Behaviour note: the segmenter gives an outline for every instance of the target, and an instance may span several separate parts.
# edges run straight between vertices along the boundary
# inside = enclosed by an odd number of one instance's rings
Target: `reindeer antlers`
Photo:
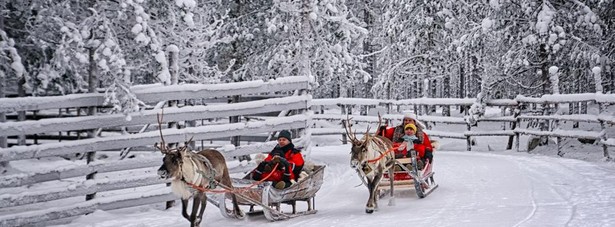
[[[352,133],[351,118],[350,119],[348,114],[347,117],[347,118],[344,128],[348,137],[351,141],[352,143],[356,143],[359,142],[357,138],[356,137],[356,129],[354,133]]]
[[[168,147],[164,139],[163,133],[162,130],[163,117],[164,113],[164,109],[162,109],[160,114],[157,114],[157,118],[159,129],[160,136],[161,140],[161,144],[156,143],[155,147],[159,149],[163,154],[168,154],[180,152],[187,151],[189,147],[189,144],[193,141],[193,137],[190,138],[185,144],[185,145],[176,149],[172,149]]]
[[[155,145],[163,154],[167,154],[171,153],[169,150],[168,146],[166,144],[162,131],[162,126],[164,110],[163,108],[161,111],[161,114],[157,114],[157,118],[159,129],[161,140],[161,144],[159,145]]]

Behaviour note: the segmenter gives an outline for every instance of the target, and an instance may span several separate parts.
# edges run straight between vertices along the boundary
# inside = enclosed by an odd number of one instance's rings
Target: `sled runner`
[[[416,193],[419,198],[424,198],[439,186],[435,182],[433,176],[434,174],[431,163],[426,163],[423,169],[419,169],[416,156],[417,156],[415,149],[411,149],[411,158],[400,158],[395,160],[395,170],[393,176],[393,184],[394,190],[405,189],[415,189]],[[391,183],[389,174],[385,173],[378,187],[380,197],[386,195],[389,190]]]
[[[314,165],[312,169],[303,170],[309,175],[288,187],[283,189],[277,189],[273,186],[271,181],[265,181],[261,182],[252,180],[250,173],[241,179],[234,178],[232,179],[236,197],[240,206],[249,206],[248,214],[250,215],[262,213],[268,220],[273,221],[283,220],[303,215],[312,214],[317,212],[314,206],[316,192],[319,190],[323,182],[324,170],[325,166]],[[233,218],[230,214],[225,201],[229,199],[221,195],[208,197],[208,201],[219,207],[223,216]],[[302,201],[307,203],[307,210],[303,211],[297,211],[297,201]],[[280,209],[282,204],[292,205],[292,212],[284,212]]]

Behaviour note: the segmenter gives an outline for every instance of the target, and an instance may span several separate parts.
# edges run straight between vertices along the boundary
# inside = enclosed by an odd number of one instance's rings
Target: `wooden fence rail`
[[[273,133],[285,129],[300,131],[308,126],[310,114],[304,113],[309,107],[310,95],[304,92],[308,87],[308,80],[303,77],[289,77],[266,81],[251,81],[228,84],[204,85],[183,85],[163,86],[157,85],[137,86],[132,88],[140,100],[151,106],[128,116],[121,114],[100,114],[92,116],[68,115],[37,120],[29,120],[0,122],[0,138],[18,136],[26,138],[76,131],[96,131],[97,138],[80,137],[76,140],[50,141],[0,148],[0,162],[5,164],[28,159],[38,159],[99,151],[118,151],[132,147],[150,147],[160,140],[156,115],[160,113],[160,103],[175,100],[200,100],[220,97],[224,99],[231,96],[252,95],[273,96],[264,100],[251,99],[245,102],[223,103],[201,106],[176,106],[164,108],[164,124],[162,130],[167,143],[184,142],[191,138],[202,141],[244,135],[268,137]],[[23,226],[90,213],[97,209],[114,209],[172,200],[176,198],[165,185],[168,181],[161,180],[154,172],[161,163],[161,156],[110,161],[80,162],[56,169],[40,169],[30,172],[15,172],[0,176],[0,226]],[[48,97],[0,98],[0,113],[11,114],[16,111],[48,112],[63,108],[85,108],[93,106],[104,106],[104,94],[78,94],[64,96]],[[271,149],[273,143],[261,143],[229,149],[225,146],[222,150],[226,158],[257,153]],[[147,193],[112,195],[114,191],[139,187],[158,187]],[[117,178],[79,178],[84,176],[103,175],[116,175],[128,171],[141,173]],[[247,122],[227,123],[218,121],[233,116],[250,116]],[[295,145],[309,144],[309,134],[300,134],[294,139]],[[116,132],[123,128],[142,128],[138,133]],[[272,112],[284,112],[283,116],[272,118],[262,116]],[[39,190],[49,184],[67,185],[65,187],[56,187]],[[177,122],[181,128],[169,127],[168,122]],[[55,203],[60,200],[73,201],[75,204]],[[83,195],[88,195],[91,200],[83,201]],[[107,193],[103,196],[93,196],[98,193]],[[45,208],[53,203],[57,207]],[[240,171],[242,167],[230,171]]]
[[[403,100],[339,99],[313,99],[305,91],[308,87],[308,80],[302,77],[291,77],[268,81],[252,81],[219,85],[176,85],[164,87],[157,85],[138,86],[132,88],[140,99],[150,106],[130,116],[130,120],[123,114],[101,114],[93,116],[65,115],[60,118],[0,122],[0,139],[17,136],[25,138],[75,131],[97,131],[100,136],[93,138],[77,137],[77,140],[37,143],[0,148],[0,162],[7,163],[29,159],[36,159],[105,150],[120,150],[132,147],[153,146],[160,138],[157,126],[148,129],[148,125],[157,125],[156,116],[161,110],[150,107],[171,100],[199,100],[220,97],[225,98],[246,95],[273,95],[277,97],[229,104],[217,103],[216,105],[168,107],[164,109],[165,122],[185,122],[183,128],[164,126],[162,131],[168,143],[184,142],[192,137],[196,140],[208,140],[246,135],[271,138],[272,133],[286,128],[306,132],[294,140],[297,146],[309,145],[311,135],[344,135],[344,129],[340,126],[336,128],[310,128],[314,122],[323,121],[339,123],[346,120],[348,114],[356,121],[374,125],[378,120],[373,111],[382,111],[383,119],[390,122],[403,120],[402,110],[409,109],[419,114],[418,119],[426,123],[429,127],[438,124],[449,124],[461,126],[459,131],[439,131],[430,127],[425,131],[434,137],[465,139],[467,143],[467,150],[472,150],[472,137],[485,136],[505,136],[510,138],[508,148],[512,149],[512,138],[516,139],[515,148],[519,151],[519,136],[526,135],[557,137],[596,139],[604,149],[604,158],[611,159],[607,148],[615,146],[615,138],[609,138],[615,119],[606,109],[615,103],[615,95],[587,94],[563,95],[550,95],[534,98],[520,96],[514,99],[490,100],[484,104],[488,107],[498,107],[503,109],[500,116],[479,117],[477,122],[502,123],[502,130],[483,131],[466,121],[468,112],[475,99],[440,99],[424,98]],[[22,226],[90,213],[97,209],[114,209],[171,200],[175,198],[165,186],[166,182],[149,173],[114,180],[100,179],[82,179],[62,189],[51,189],[44,192],[31,190],[45,184],[96,174],[113,174],[140,169],[153,169],[160,165],[160,157],[129,159],[106,162],[79,163],[58,169],[41,169],[31,172],[16,172],[0,176],[0,226]],[[104,96],[100,94],[80,94],[54,97],[0,98],[0,113],[10,115],[17,111],[30,111],[37,113],[65,108],[104,107]],[[100,196],[86,202],[81,198],[73,204],[63,204],[50,208],[37,205],[53,203],[57,200],[68,200],[97,193],[143,186],[160,188],[147,193]],[[601,111],[597,114],[577,113],[571,115],[555,114],[560,106],[577,102],[596,103]],[[260,143],[223,150],[223,154],[227,157],[255,154],[270,149],[275,142]],[[600,124],[600,131],[585,131],[577,129],[564,129],[559,123],[566,121]],[[443,116],[437,116],[433,107],[464,110],[463,115],[447,113]],[[223,122],[208,122],[237,116],[249,116],[250,121],[233,123]],[[523,122],[539,122],[548,126],[538,129],[521,127]],[[136,133],[120,132],[128,127],[143,129]],[[339,113],[322,112],[332,107],[341,109]],[[278,112],[277,117],[259,116],[271,112]],[[319,114],[304,113],[309,108],[313,108]],[[279,93],[290,94],[285,97]]]
[[[438,123],[466,125],[466,130],[456,132],[427,130],[428,135],[435,137],[465,139],[467,140],[467,151],[472,149],[472,137],[479,136],[510,136],[507,149],[512,149],[513,139],[515,139],[515,149],[519,152],[519,135],[529,135],[555,137],[559,139],[563,137],[586,139],[597,139],[604,149],[604,156],[607,160],[611,160],[607,147],[615,145],[614,138],[608,138],[607,130],[615,123],[615,116],[606,114],[605,110],[607,106],[615,104],[615,95],[609,94],[602,94],[588,93],[586,94],[575,94],[545,95],[538,98],[519,96],[514,99],[507,99],[489,100],[484,105],[491,107],[509,108],[511,113],[519,113],[506,116],[488,117],[479,117],[476,122],[498,122],[511,124],[510,130],[494,131],[472,131],[473,126],[466,119],[470,106],[474,104],[475,99],[452,99],[422,98],[402,100],[377,100],[350,98],[322,99],[312,100],[312,107],[316,113],[313,117],[314,121],[343,121],[350,115],[353,121],[375,124],[379,120],[374,116],[364,116],[353,114],[352,109],[374,109],[383,111],[382,119],[389,122],[395,120],[401,121],[403,114],[396,114],[406,108],[416,113],[419,120],[429,124]],[[601,132],[590,132],[582,130],[566,130],[544,127],[539,130],[521,128],[522,121],[544,121],[540,125],[549,125],[550,120],[558,125],[562,121],[597,123],[601,125]],[[544,115],[557,112],[559,106],[578,102],[598,104],[600,111],[597,115],[587,114],[578,114],[562,115],[558,114]],[[437,106],[450,108],[456,106],[464,110],[464,116],[436,116],[432,113],[422,111]],[[345,130],[320,128],[311,130],[313,135],[325,135],[340,134],[345,137]],[[340,108],[340,114],[324,113],[324,108]],[[534,111],[535,108],[541,108],[541,110]]]

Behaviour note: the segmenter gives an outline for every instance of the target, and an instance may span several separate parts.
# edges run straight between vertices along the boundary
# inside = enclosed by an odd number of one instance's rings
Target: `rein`
[[[386,151],[387,152],[381,153],[381,155],[380,156],[374,159],[367,160],[368,163],[373,163],[378,161],[383,158],[389,153],[394,151],[394,148],[391,148]]]
[[[253,183],[246,187],[229,189],[225,189],[217,190],[213,189],[210,187],[205,187],[197,185],[184,181],[186,184],[197,190],[201,192],[222,193],[235,193],[247,190],[254,187],[255,186],[260,184],[268,179],[274,172],[277,168],[279,164],[280,163],[276,163],[271,172],[266,176],[262,179]],[[231,188],[227,186],[222,184],[214,179],[210,179],[210,182],[213,182],[214,184],[213,186],[219,185],[223,187],[224,188]],[[200,174],[205,175],[205,173],[201,171],[198,171]]]

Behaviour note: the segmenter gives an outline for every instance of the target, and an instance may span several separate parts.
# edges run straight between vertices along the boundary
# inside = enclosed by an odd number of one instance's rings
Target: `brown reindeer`
[[[361,140],[356,138],[356,132],[353,133],[350,125],[350,119],[347,119],[347,122],[345,126],[346,133],[352,144],[350,166],[356,170],[359,176],[368,189],[369,193],[369,197],[365,209],[366,213],[371,213],[378,208],[377,200],[378,196],[377,189],[385,171],[389,171],[389,176],[393,176],[393,170],[391,167],[395,164],[394,153],[392,150],[392,142],[387,138],[380,136],[374,136],[369,134],[369,127]],[[388,205],[394,205],[393,190],[393,184],[391,181],[391,198]]]
[[[166,179],[172,179],[171,183],[172,191],[177,195],[181,197],[182,207],[182,216],[191,222],[191,227],[199,226],[205,209],[207,204],[206,190],[198,190],[194,188],[205,189],[213,189],[219,186],[224,186],[232,190],[232,183],[224,156],[219,151],[212,149],[203,150],[196,153],[190,151],[188,146],[184,145],[177,148],[170,148],[166,145],[160,128],[161,143],[156,147],[164,154],[163,163],[158,170],[159,177]],[[232,199],[233,207],[233,211],[224,211],[226,215],[240,219],[245,216],[239,207],[234,193],[228,192]],[[188,201],[191,197],[193,198],[191,215],[187,214]],[[158,118],[159,128],[162,123],[162,118],[159,114]]]

